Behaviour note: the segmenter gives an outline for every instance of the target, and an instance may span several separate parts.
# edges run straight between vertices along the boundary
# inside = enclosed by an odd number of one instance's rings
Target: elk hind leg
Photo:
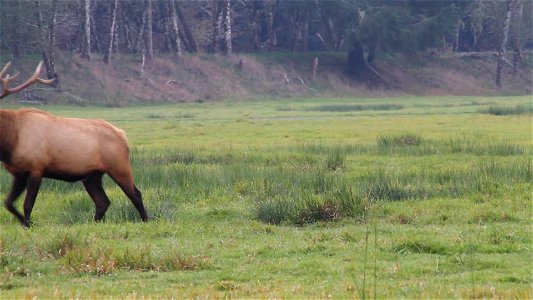
[[[141,218],[144,222],[148,221],[148,216],[144,206],[141,193],[134,184],[133,179],[131,172],[123,172],[121,173],[117,173],[109,174],[111,177],[119,186],[139,212]]]
[[[103,189],[102,180],[103,173],[96,173],[88,176],[83,180],[83,184],[86,190],[90,196],[94,203],[96,208],[94,217],[94,221],[97,222],[103,219],[108,208],[110,204],[109,198],[108,197]]]

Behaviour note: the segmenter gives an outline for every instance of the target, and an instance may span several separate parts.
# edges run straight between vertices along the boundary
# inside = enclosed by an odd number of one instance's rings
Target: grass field
[[[152,221],[141,224],[135,209],[109,178],[105,184],[112,203],[103,223],[93,224],[94,205],[80,185],[45,180],[32,215],[35,226],[24,230],[5,209],[0,209],[0,298],[271,298],[532,298],[532,137],[531,96],[492,98],[469,98],[306,99],[285,101],[206,103],[118,108],[48,106],[44,108],[61,116],[103,118],[128,131],[134,173]],[[5,198],[11,179],[4,170],[0,174],[0,197]]]

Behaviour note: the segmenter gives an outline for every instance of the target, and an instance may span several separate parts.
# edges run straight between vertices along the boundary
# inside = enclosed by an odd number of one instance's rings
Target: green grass
[[[292,101],[226,102],[116,108],[43,107],[60,116],[104,118],[128,132],[134,175],[153,221],[142,224],[134,208],[113,182],[106,177],[105,186],[112,203],[103,223],[93,224],[94,206],[81,185],[44,180],[32,217],[37,226],[24,230],[5,209],[0,210],[0,298],[194,298],[198,297],[293,298],[531,298],[531,213],[532,169],[531,120],[529,115],[498,116],[481,112],[492,106],[520,106],[529,103],[529,97],[487,98],[457,98],[315,99]],[[6,197],[11,180],[6,171],[0,173],[0,197]],[[343,108],[384,106],[402,109],[347,109]],[[344,109],[321,109],[330,106]]]

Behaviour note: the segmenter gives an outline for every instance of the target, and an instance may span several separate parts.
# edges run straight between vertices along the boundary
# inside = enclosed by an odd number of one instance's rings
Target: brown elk
[[[18,110],[0,109],[0,158],[5,168],[13,177],[12,187],[5,201],[5,207],[26,227],[31,226],[30,217],[42,178],[49,178],[72,182],[81,180],[86,190],[94,202],[96,209],[94,220],[98,221],[103,218],[110,202],[102,186],[102,178],[105,173],[112,178],[129,198],[138,211],[142,220],[147,221],[148,217],[143,204],[141,192],[135,187],[129,160],[129,146],[124,131],[103,120],[58,117],[41,110],[33,109],[22,109]],[[39,78],[42,61],[28,80],[16,87],[9,88],[9,82],[19,74],[13,76],[5,75],[10,63],[6,64],[0,73],[0,78],[3,88],[0,98],[20,91],[30,85],[38,82],[48,84],[54,80],[46,80]],[[24,216],[14,207],[14,203],[25,189]]]

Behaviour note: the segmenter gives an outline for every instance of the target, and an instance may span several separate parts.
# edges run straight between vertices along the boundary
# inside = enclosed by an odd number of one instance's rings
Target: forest
[[[309,0],[305,1],[253,0],[182,1],[174,0],[111,1],[95,0],[74,0],[70,1],[52,0],[18,1],[9,0],[0,2],[0,52],[6,60],[12,60],[27,54],[39,54],[45,62],[48,78],[58,78],[55,85],[60,85],[61,74],[57,74],[55,66],[59,51],[74,53],[90,62],[96,55],[107,64],[112,64],[115,53],[136,54],[141,69],[154,57],[172,53],[177,61],[186,53],[220,53],[225,54],[267,52],[343,52],[349,54],[342,68],[345,73],[354,77],[381,80],[381,75],[372,68],[372,62],[389,55],[448,51],[497,52],[496,85],[500,85],[501,70],[506,63],[515,70],[521,65],[523,49],[533,48],[532,2],[519,0],[476,0],[468,1],[446,0],[437,1],[425,0],[396,1],[378,0]],[[512,60],[505,55],[508,50],[512,55]]]

